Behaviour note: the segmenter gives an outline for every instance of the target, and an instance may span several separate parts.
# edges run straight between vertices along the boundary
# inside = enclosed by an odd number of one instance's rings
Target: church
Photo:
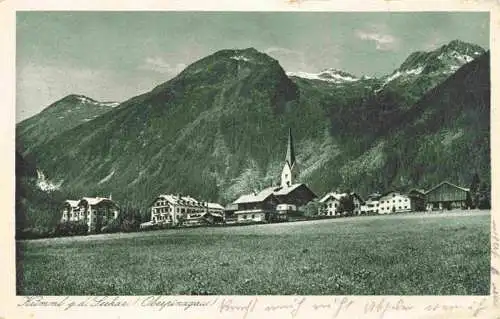
[[[297,183],[298,171],[291,129],[289,129],[287,148],[286,155],[281,174],[281,181],[279,186],[275,186],[269,187],[257,192],[240,196],[233,204],[237,205],[238,209],[235,213],[238,222],[262,222],[283,221],[287,220],[288,214],[298,210],[298,208],[306,204],[317,197],[304,183]]]

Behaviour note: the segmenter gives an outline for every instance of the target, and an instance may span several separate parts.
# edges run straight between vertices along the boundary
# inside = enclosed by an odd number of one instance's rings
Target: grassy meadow
[[[17,294],[22,295],[139,295],[152,294],[165,295],[200,294],[237,295],[447,295],[485,295],[489,293],[490,271],[490,211],[453,211],[449,213],[359,217],[238,227],[175,229],[136,233],[99,235],[67,238],[56,238],[17,242]]]

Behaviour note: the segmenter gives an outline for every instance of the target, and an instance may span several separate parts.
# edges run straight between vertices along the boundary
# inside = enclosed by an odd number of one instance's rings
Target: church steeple
[[[291,168],[295,163],[295,154],[293,144],[293,139],[291,129],[290,127],[289,130],[288,143],[287,147],[286,160]]]
[[[281,179],[281,187],[287,187],[293,185],[294,180],[297,176],[297,171],[298,171],[296,163],[295,153],[294,149],[292,133],[290,127],[289,132],[288,141],[285,162],[282,170]]]

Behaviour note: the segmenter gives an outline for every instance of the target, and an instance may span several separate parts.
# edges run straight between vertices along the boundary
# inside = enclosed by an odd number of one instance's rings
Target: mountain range
[[[101,103],[83,96],[71,95],[53,104],[40,113],[18,124],[16,130],[18,160],[29,162],[31,174],[17,175],[36,180],[42,173],[46,183],[53,183],[62,197],[103,196],[110,194],[120,203],[147,213],[147,207],[156,195],[163,193],[184,193],[203,200],[229,203],[241,194],[277,184],[284,159],[288,128],[292,128],[300,171],[299,179],[319,195],[336,188],[349,188],[363,194],[391,189],[427,188],[445,179],[466,186],[476,171],[484,181],[490,181],[490,77],[489,52],[475,45],[458,41],[453,41],[433,51],[413,53],[393,72],[379,78],[359,77],[340,70],[328,69],[316,74],[300,72],[286,73],[277,60],[252,48],[237,50],[221,50],[190,65],[177,76],[145,93],[120,103]],[[21,188],[35,185],[24,183]]]

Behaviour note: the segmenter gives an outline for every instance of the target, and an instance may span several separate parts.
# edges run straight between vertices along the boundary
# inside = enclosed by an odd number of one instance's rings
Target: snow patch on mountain
[[[100,102],[101,105],[111,107],[113,108],[121,104],[119,103],[121,102]]]
[[[359,79],[352,76],[344,72],[340,72],[336,70],[324,70],[319,73],[310,73],[301,71],[297,72],[287,72],[287,75],[297,77],[314,80],[319,80],[333,83],[337,83],[352,82],[359,81]]]
[[[230,58],[238,61],[242,61],[249,62],[250,60],[250,59],[242,55],[237,55],[239,56],[234,56]]]
[[[452,52],[445,53],[441,53],[438,57],[439,60],[442,60],[449,57],[453,58],[458,62],[461,64],[465,64],[470,62],[474,60],[474,57],[471,56],[466,54],[462,54],[456,51],[452,51]],[[479,55],[479,52],[475,52],[475,55]]]
[[[412,69],[401,71],[399,70],[387,77],[382,85],[382,87],[393,81],[398,78],[402,76],[410,76],[417,75],[421,74],[424,69],[424,67],[423,66],[419,66],[419,67]]]
[[[106,182],[110,180],[113,175],[115,174],[115,170],[112,170],[109,174],[98,182],[98,184],[101,184]]]
[[[96,101],[92,99],[85,96],[77,96],[77,99],[80,103],[85,104],[90,104],[98,106],[115,107],[119,105],[121,103],[119,102],[102,102]]]
[[[88,103],[95,104],[96,101],[95,101],[84,96],[78,96],[77,98],[79,102],[84,103]]]
[[[51,192],[60,189],[61,185],[62,185],[63,181],[61,181],[58,183],[54,183],[47,179],[43,172],[43,171],[38,169],[37,172],[37,180],[36,184],[39,189],[46,192]]]

